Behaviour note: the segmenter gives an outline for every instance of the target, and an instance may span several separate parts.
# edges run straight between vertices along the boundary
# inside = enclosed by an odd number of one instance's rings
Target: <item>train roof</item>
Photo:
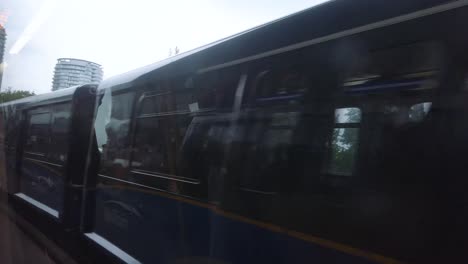
[[[68,99],[72,97],[74,93],[78,88],[87,85],[79,85],[68,88],[59,90],[43,94],[28,97],[0,104],[0,108],[11,106],[22,106],[26,107],[44,103],[51,103],[60,102]]]
[[[440,0],[402,1],[374,0],[356,0],[352,1],[340,0],[326,2],[248,30],[192,50],[146,66],[107,79],[102,82],[98,89],[106,89],[112,87],[117,90],[129,87],[139,82],[143,82],[148,78],[153,78],[159,74],[164,75],[177,75],[192,72],[202,72],[219,67],[234,65],[242,62],[276,54],[286,51],[338,38],[342,36],[351,35],[385,25],[384,20],[389,25],[427,15],[467,5],[467,1],[463,0],[454,1]]]

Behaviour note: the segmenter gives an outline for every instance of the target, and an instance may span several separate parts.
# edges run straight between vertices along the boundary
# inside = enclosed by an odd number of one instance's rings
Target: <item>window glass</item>
[[[422,122],[429,112],[430,108],[431,110],[432,103],[430,102],[426,102],[422,103],[416,104],[412,106],[411,107],[409,111],[409,117],[410,121],[415,122]]]
[[[169,96],[174,102],[172,107],[170,109],[173,111],[190,111],[190,107],[189,106],[195,103],[196,103],[196,99],[193,94],[193,91],[184,91],[182,92],[178,92],[174,94],[170,94],[173,96]]]
[[[334,128],[331,143],[331,158],[329,168],[329,173],[337,175],[342,175],[347,176],[352,175],[354,169],[356,150],[357,152],[358,138],[359,128]]]
[[[108,137],[108,141],[109,147],[114,146],[121,146],[126,143],[125,139],[128,134],[130,126],[130,120],[134,95],[133,93],[124,93],[126,94],[112,95],[112,101],[110,121],[107,125],[106,129]]]
[[[282,173],[284,173],[288,163],[289,147],[291,145],[294,130],[297,124],[299,115],[295,112],[287,112],[285,113],[274,113],[269,118],[261,119],[251,119],[241,121],[236,128],[232,140],[232,149],[231,170],[236,173],[241,180],[240,187],[250,191],[271,192],[276,192],[279,187],[279,183]]]
[[[228,69],[226,70],[219,70],[203,74],[196,77],[195,86],[196,90],[196,98],[199,109],[211,109],[215,108],[220,109],[231,109],[234,99],[234,95],[238,85],[240,74],[237,69]]]
[[[146,94],[141,102],[136,123],[133,151],[132,168],[138,170],[156,174],[190,178],[196,179],[201,172],[203,166],[199,152],[207,148],[210,136],[206,134],[214,132],[207,126],[192,124],[193,113],[202,110],[227,107],[232,105],[235,90],[239,76],[221,71],[203,74],[196,77],[196,86],[194,78],[179,78],[172,82],[173,88],[170,92],[155,94]]]
[[[234,94],[238,84],[239,79],[239,75],[232,72],[215,71],[215,72],[203,74],[196,77],[196,83],[191,77],[174,82],[174,89],[170,92],[155,94],[146,94],[141,103],[139,115],[148,115],[156,113],[169,112],[196,112],[202,110],[212,110],[218,108],[231,108],[234,98]]]
[[[290,104],[299,103],[309,86],[309,77],[305,72],[303,66],[295,65],[284,69],[264,70],[257,73],[252,82],[253,88],[255,91],[254,100],[256,105],[285,104]]]
[[[335,175],[349,176],[353,174],[359,140],[359,124],[361,120],[361,112],[359,108],[340,108],[335,110],[335,127],[333,130],[330,145],[331,145],[330,156],[328,164],[328,173]]]
[[[45,155],[48,151],[48,146],[50,142],[50,134],[51,116],[51,112],[41,112],[43,113],[31,114],[29,118],[29,128],[28,135],[26,140],[25,149],[26,151],[42,155]]]
[[[69,130],[71,113],[71,104],[62,104],[54,106],[54,111],[52,129],[52,133],[56,134],[57,135],[62,135],[66,134]]]
[[[110,120],[111,111],[110,111],[112,104],[111,105],[112,99],[111,93],[108,89],[101,98],[100,96],[100,103],[97,111],[95,120],[94,127],[98,149],[102,154],[103,150],[103,146],[107,144],[108,136],[107,137],[106,127]]]
[[[130,118],[132,111],[133,100],[134,94],[132,93],[123,93],[125,94],[112,95],[112,104],[111,117],[112,119],[121,120],[127,120]]]
[[[140,105],[140,115],[144,115],[157,113],[166,112],[168,108],[167,101],[165,100],[167,96],[166,95],[168,94],[159,94],[161,95],[157,95],[145,96]]]
[[[129,162],[130,142],[128,135],[130,130],[131,117],[134,97],[134,93],[124,93],[122,94],[112,95],[111,99],[104,100],[106,96],[105,95],[99,108],[96,120],[95,128],[97,131],[105,127],[105,136],[97,134],[102,140],[105,139],[100,147],[102,149],[101,164],[101,173],[107,174],[112,174],[119,177],[124,177],[123,171],[120,169],[128,167]],[[97,123],[102,121],[104,124]],[[106,114],[110,112],[110,116]]]
[[[356,123],[360,123],[361,117],[361,112],[359,108],[340,108],[335,110],[335,123],[337,124]]]
[[[51,128],[52,132],[52,136],[49,157],[53,161],[61,163],[65,162],[67,157],[68,147],[69,142],[68,142],[70,130],[71,120],[71,103],[61,104],[53,106],[53,122]]]
[[[369,93],[396,92],[422,90],[426,90],[435,88],[437,83],[437,76],[441,62],[441,55],[440,48],[436,43],[427,42],[401,46],[395,48],[373,51],[359,57],[355,64],[348,73],[344,84],[346,92],[354,94],[361,93]]]
[[[187,113],[180,115],[172,115],[153,117],[144,117],[138,118],[136,132],[135,136],[134,153],[132,164],[133,168],[160,174],[164,174],[188,177],[191,175],[182,175],[184,166],[183,162],[184,158],[184,143],[186,133],[192,119]]]

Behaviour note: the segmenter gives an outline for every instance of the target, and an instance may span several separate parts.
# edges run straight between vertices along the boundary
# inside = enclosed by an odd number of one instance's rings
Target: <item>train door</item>
[[[31,109],[25,110],[25,129],[22,140],[23,144],[23,152],[21,158],[19,187],[19,191],[16,195],[31,204],[39,208],[55,217],[59,217],[63,206],[65,166],[67,160],[69,127],[70,121],[70,113],[71,103],[62,103],[60,104],[44,106]]]
[[[3,172],[2,184],[1,189],[9,193],[14,193],[18,189],[17,184],[17,166],[18,146],[17,144],[20,132],[20,124],[18,112],[8,106],[4,106],[2,110],[3,117],[2,128],[3,133],[2,138],[3,142],[2,146],[3,150],[2,154],[4,155],[2,158],[5,166]]]

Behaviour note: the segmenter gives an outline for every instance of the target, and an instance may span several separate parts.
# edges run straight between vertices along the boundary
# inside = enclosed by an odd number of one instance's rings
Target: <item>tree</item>
[[[0,92],[0,103],[4,103],[10,101],[11,101],[23,98],[35,95],[35,93],[34,92],[19,90],[13,90],[9,87],[6,91]]]
[[[180,53],[180,49],[176,46],[174,50],[171,48],[169,50],[169,57],[172,57],[174,54],[174,56],[179,54]]]
[[[351,175],[354,169],[354,165],[358,142],[359,130],[359,124],[361,116],[361,111],[357,108],[347,108],[340,112],[341,114],[336,115],[335,119],[337,123],[346,124],[354,124],[354,126],[348,127],[335,128],[333,131],[331,146],[332,150],[332,155],[329,170],[331,173],[341,175]]]

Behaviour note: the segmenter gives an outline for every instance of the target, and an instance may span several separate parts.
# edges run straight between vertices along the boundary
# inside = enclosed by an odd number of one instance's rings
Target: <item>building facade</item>
[[[59,58],[55,67],[52,90],[53,91],[79,85],[92,83],[94,84],[98,84],[102,81],[103,73],[102,66],[96,63],[84,60],[79,59],[67,58]]]
[[[3,74],[5,66],[4,63],[4,53],[6,42],[6,32],[4,28],[1,24],[0,27],[0,89],[1,89]]]

